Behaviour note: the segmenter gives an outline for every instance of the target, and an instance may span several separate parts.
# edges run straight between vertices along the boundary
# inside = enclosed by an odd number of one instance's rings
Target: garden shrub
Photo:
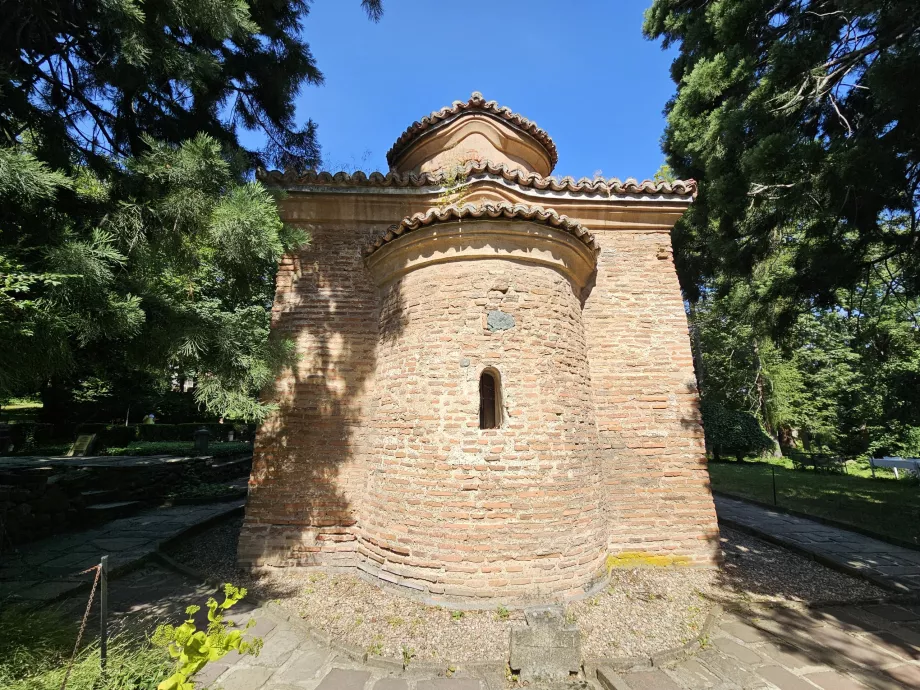
[[[191,442],[173,441],[147,442],[143,441],[135,441],[124,447],[111,447],[106,450],[106,455],[131,455],[138,456],[161,455],[177,455],[190,456],[199,454]],[[214,442],[210,443],[207,451],[203,455],[218,457],[223,457],[248,453],[252,452],[252,446],[246,442]]]
[[[701,406],[706,441],[716,460],[720,460],[722,455],[732,454],[740,461],[747,455],[760,454],[774,450],[774,441],[764,431],[756,417],[748,412],[727,409],[718,403],[704,401]]]
[[[89,423],[77,426],[76,431],[76,435],[87,434],[97,434],[97,443],[100,447],[119,446],[125,446],[137,439],[137,433],[135,424],[127,426],[112,424]]]
[[[193,441],[195,432],[203,428],[207,429],[211,434],[211,441],[222,441],[227,439],[230,432],[236,430],[234,425],[230,424],[208,423],[182,423],[180,424],[157,424],[139,425],[137,429],[138,433],[138,439],[142,441]]]
[[[10,435],[14,450],[18,452],[52,444],[58,441],[71,441],[72,427],[69,435],[65,429],[49,423],[25,422],[14,422],[9,425]]]

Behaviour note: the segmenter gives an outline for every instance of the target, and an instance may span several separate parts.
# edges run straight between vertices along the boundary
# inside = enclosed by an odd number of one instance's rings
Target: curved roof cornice
[[[538,142],[547,153],[551,162],[550,170],[558,162],[558,154],[555,144],[547,132],[528,119],[493,101],[486,101],[480,92],[473,92],[468,102],[456,101],[450,106],[445,107],[415,122],[404,131],[386,154],[388,164],[393,168],[401,157],[418,138],[424,135],[433,128],[468,113],[479,113],[496,118],[527,134]]]
[[[513,204],[502,202],[496,203],[454,205],[432,208],[405,218],[399,223],[392,226],[366,249],[365,253],[368,257],[385,245],[405,234],[433,224],[466,219],[483,220],[512,219],[528,221],[545,225],[569,233],[596,254],[601,250],[595,238],[584,226],[565,215],[558,214],[555,210],[523,204]]]
[[[551,176],[547,177],[487,161],[470,161],[464,166],[463,173],[467,178],[480,175],[500,178],[508,182],[533,189],[582,194],[636,194],[694,196],[697,192],[696,180],[677,180],[673,182],[646,180],[640,181],[630,178],[622,181],[617,178],[583,178],[576,180],[571,177],[557,178]],[[431,173],[390,173],[373,172],[369,174],[359,171],[354,173],[340,172],[336,173],[309,171],[302,174],[274,170],[259,172],[259,179],[272,185],[314,185],[318,186],[404,188],[440,187],[456,182],[456,173],[452,177],[443,171]]]

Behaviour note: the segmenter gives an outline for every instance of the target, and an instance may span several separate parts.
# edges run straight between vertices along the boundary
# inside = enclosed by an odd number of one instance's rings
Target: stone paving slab
[[[776,690],[897,690],[920,687],[920,660],[911,656],[915,648],[904,640],[916,632],[902,626],[905,619],[920,619],[920,614],[910,607],[890,606],[836,608],[831,615],[819,610],[769,609],[757,615],[739,612],[726,615],[714,629],[704,649],[694,656],[659,667],[617,673],[605,667],[598,668],[597,680],[573,681],[584,688],[603,688],[607,690]],[[226,690],[496,690],[481,677],[429,675],[420,669],[401,672],[363,664],[325,647],[308,636],[303,629],[278,617],[268,608],[256,608],[249,613],[266,632],[262,658],[238,657],[201,679]],[[531,690],[544,690],[538,683]]]
[[[189,528],[239,509],[244,505],[244,500],[211,504],[153,509],[133,516],[114,520],[98,527],[71,534],[54,536],[5,551],[0,562],[0,600],[40,602],[53,600],[77,591],[91,584],[93,575],[78,573],[98,563],[102,555],[109,555],[109,565],[113,572],[130,568],[152,555],[160,542],[178,535]]]
[[[800,552],[807,552],[825,564],[852,574],[858,574],[891,591],[920,596],[920,551],[899,546],[797,516],[792,516],[747,502],[718,495],[714,497],[719,520]]]

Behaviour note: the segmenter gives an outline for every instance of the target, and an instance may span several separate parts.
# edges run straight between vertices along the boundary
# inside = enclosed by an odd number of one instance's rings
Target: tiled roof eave
[[[549,156],[552,169],[558,161],[558,153],[554,142],[547,132],[528,119],[493,101],[486,101],[481,93],[475,91],[467,102],[457,101],[415,122],[404,131],[386,154],[388,165],[393,166],[418,138],[428,134],[434,127],[458,117],[465,113],[476,112],[483,113],[496,118],[527,134],[538,142]]]
[[[679,197],[694,197],[698,191],[695,180],[679,180],[672,182],[646,180],[638,181],[630,177],[624,181],[614,178],[563,178],[547,177],[487,161],[471,161],[464,166],[464,174],[467,179],[474,177],[485,179],[492,177],[530,189],[577,194],[610,196],[624,194],[647,195],[671,195]],[[309,171],[302,174],[274,170],[259,172],[258,178],[267,184],[275,186],[325,186],[345,188],[355,187],[404,188],[440,188],[451,183],[456,184],[457,176],[448,181],[443,172],[425,173],[387,173],[373,172],[369,174],[359,171],[352,173],[342,172],[334,173]]]
[[[365,253],[368,257],[379,249],[403,235],[419,229],[440,223],[466,219],[483,220],[515,219],[539,223],[568,233],[580,241],[595,254],[601,252],[594,236],[582,225],[576,221],[551,209],[523,204],[512,204],[505,202],[476,205],[472,204],[454,205],[432,208],[405,218],[399,223],[392,226],[366,248]]]

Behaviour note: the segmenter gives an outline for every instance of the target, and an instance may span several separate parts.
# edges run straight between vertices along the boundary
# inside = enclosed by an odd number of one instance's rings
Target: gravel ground
[[[647,655],[680,645],[697,635],[713,604],[757,606],[780,604],[798,606],[827,601],[846,602],[885,597],[884,591],[732,529],[722,528],[722,544],[726,564],[721,571],[685,568],[614,570],[609,587],[592,598],[569,605],[566,618],[577,623],[582,632],[585,657]],[[174,550],[172,556],[198,571],[248,588],[256,595],[297,611],[309,624],[341,640],[365,649],[371,654],[401,659],[405,648],[418,661],[484,661],[506,659],[510,627],[521,624],[524,616],[518,611],[455,612],[438,607],[427,606],[380,589],[352,575],[282,568],[256,579],[235,567],[236,543],[242,518],[236,518],[191,538]]]
[[[655,653],[683,644],[699,633],[713,603],[709,595],[713,589],[716,573],[708,569],[686,568],[646,568],[613,570],[610,583],[604,591],[590,598],[570,605],[567,609],[568,618],[577,623],[582,635],[583,655],[589,657],[630,657]]]
[[[890,597],[890,593],[867,582],[830,569],[782,548],[735,530],[721,527],[724,565],[717,579],[717,587],[713,594],[720,601],[730,603],[781,604],[800,608],[809,604],[855,602]]]

